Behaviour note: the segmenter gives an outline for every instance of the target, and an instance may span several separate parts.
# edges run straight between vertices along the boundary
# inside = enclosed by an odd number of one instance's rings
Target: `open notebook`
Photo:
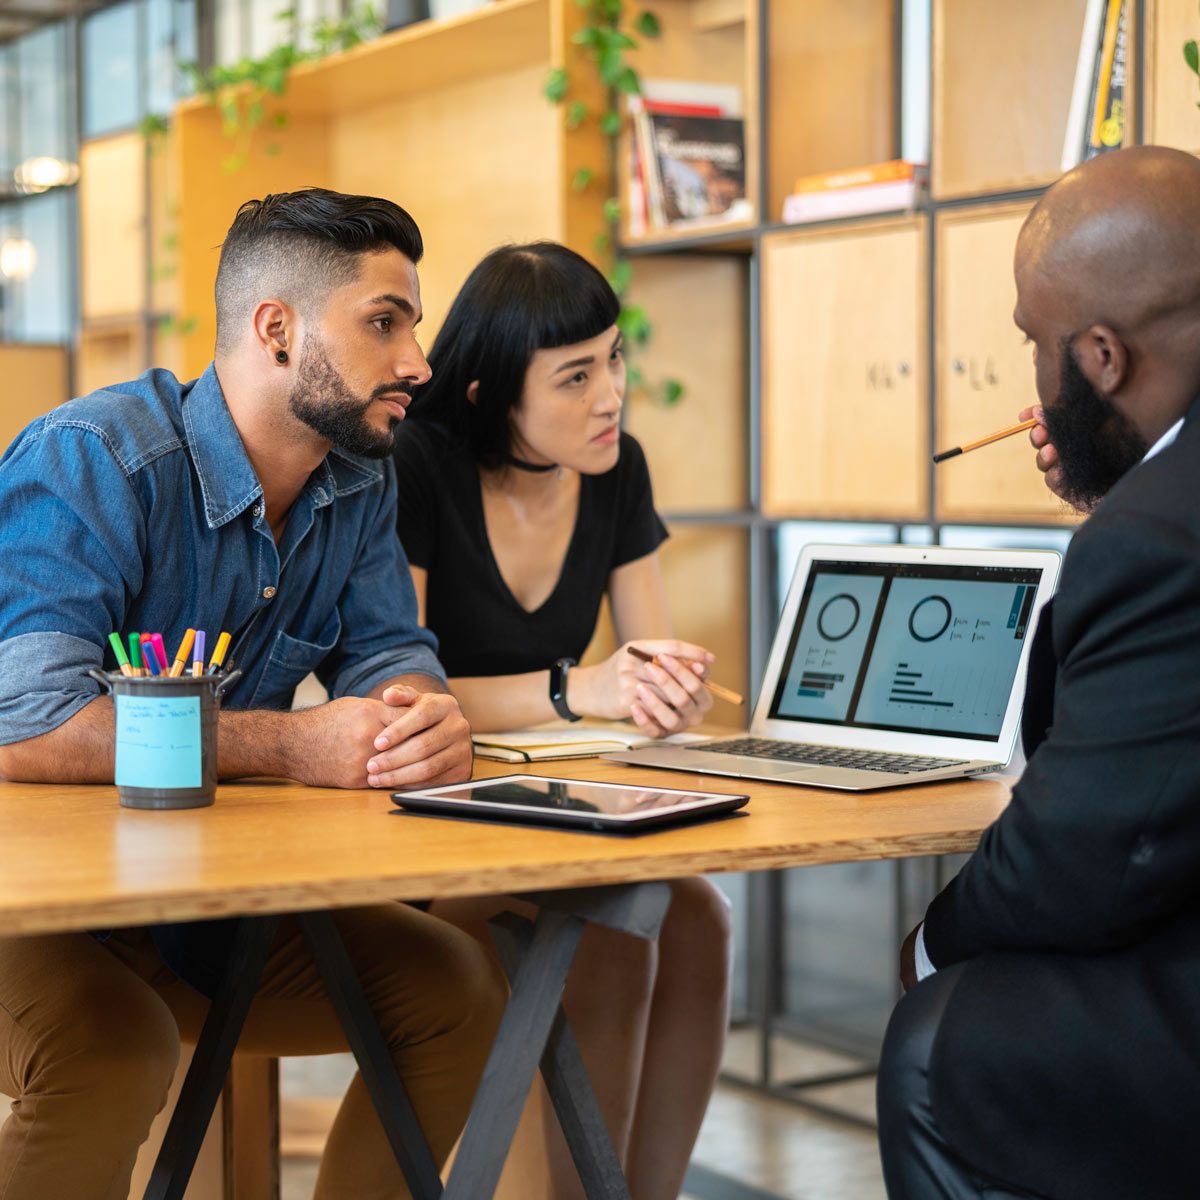
[[[522,763],[591,757],[652,744],[634,725],[622,722],[573,723],[564,721],[558,721],[522,730],[481,733],[472,737],[477,757],[506,762]],[[705,739],[700,735],[683,733],[661,740],[671,744],[682,745]]]

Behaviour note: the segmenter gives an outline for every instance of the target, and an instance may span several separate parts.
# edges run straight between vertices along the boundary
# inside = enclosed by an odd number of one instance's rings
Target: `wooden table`
[[[0,878],[0,933],[33,933],[253,914],[320,910],[395,899],[442,898],[633,882],[711,872],[745,871],[969,851],[1007,803],[1010,787],[1002,780],[966,780],[855,794],[626,767],[591,759],[534,765],[527,773],[624,782],[632,778],[669,787],[752,794],[745,816],[630,838],[387,814],[391,801],[381,792],[314,789],[288,782],[260,781],[222,785],[211,808],[173,812],[121,810],[113,787],[0,784],[0,842],[5,854]],[[478,761],[476,776],[513,773],[511,765]]]
[[[224,784],[211,808],[175,812],[122,810],[113,787],[0,784],[0,839],[6,866],[0,877],[0,934],[20,934],[225,917],[309,913],[310,942],[324,937],[326,961],[341,948],[327,910],[376,901],[555,891],[531,930],[502,930],[514,990],[445,1195],[490,1196],[527,1087],[539,1062],[528,1025],[541,1022],[542,1067],[560,1081],[551,1094],[591,1195],[628,1195],[576,1048],[558,1013],[558,999],[584,920],[596,920],[652,937],[665,908],[664,889],[647,882],[709,872],[746,871],[969,851],[1007,803],[1009,786],[1001,780],[967,780],[856,794],[624,767],[594,759],[531,766],[526,773],[729,792],[749,791],[752,799],[744,814],[695,826],[625,837],[391,814],[387,794],[307,788],[284,780]],[[229,1063],[240,1019],[219,1015],[217,997],[146,1196],[180,1196]],[[419,1157],[423,1142],[409,1110],[384,1049],[360,995],[342,998],[339,1013],[381,1113],[389,1110],[397,1156]],[[241,953],[265,955],[271,920],[246,923],[259,929],[257,949],[247,940]],[[513,766],[480,761],[476,776],[514,773]],[[440,1184],[425,1161],[426,1187],[416,1195],[440,1195]],[[339,975],[325,975],[332,996],[350,972],[346,959]],[[250,1001],[244,982],[224,1010]],[[638,884],[609,893],[564,890]]]

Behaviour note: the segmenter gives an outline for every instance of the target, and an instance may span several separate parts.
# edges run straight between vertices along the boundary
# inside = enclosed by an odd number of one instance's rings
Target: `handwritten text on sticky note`
[[[200,697],[141,697],[117,696],[115,780],[119,786],[147,788],[199,788],[202,784]]]

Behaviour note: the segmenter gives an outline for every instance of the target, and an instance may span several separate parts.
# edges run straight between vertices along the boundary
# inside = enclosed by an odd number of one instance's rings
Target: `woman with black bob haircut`
[[[675,733],[703,719],[712,702],[701,682],[715,657],[703,647],[673,639],[657,549],[668,534],[656,512],[644,453],[619,424],[626,383],[617,298],[598,269],[556,242],[537,242],[494,250],[473,270],[454,302],[428,356],[433,378],[418,390],[404,422],[397,428],[398,530],[410,563],[423,623],[436,634],[452,690],[475,732],[521,728],[561,718],[631,719],[650,738]],[[718,1070],[728,1016],[731,934],[727,903],[709,880],[674,881],[672,903],[657,945],[589,926],[564,1001],[636,1200],[675,1200]],[[515,1200],[582,1196],[556,1121],[539,1089],[542,1123],[527,1110],[498,1195]],[[485,921],[497,911],[520,906],[506,897],[435,903],[431,911],[488,941]],[[591,640],[606,595],[621,647],[595,665],[576,666]],[[657,657],[661,668],[628,654],[630,643]]]

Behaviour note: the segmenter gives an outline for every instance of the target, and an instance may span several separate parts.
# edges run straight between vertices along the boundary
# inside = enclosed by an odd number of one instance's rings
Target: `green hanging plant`
[[[565,68],[551,69],[542,88],[547,101],[563,107],[566,127],[574,131],[592,120],[607,140],[615,162],[615,148],[624,123],[620,108],[622,96],[641,94],[641,77],[625,56],[639,47],[639,39],[657,38],[662,33],[659,19],[652,11],[642,10],[628,23],[625,0],[575,0],[586,13],[586,24],[572,38],[605,86],[607,103],[600,112],[579,99],[571,99],[571,73]],[[671,378],[650,386],[636,360],[638,352],[648,345],[654,329],[643,306],[626,303],[633,274],[632,262],[617,252],[615,233],[623,212],[619,197],[609,196],[604,202],[604,216],[610,231],[597,235],[595,249],[610,258],[608,280],[622,303],[617,325],[625,339],[629,356],[627,376],[630,387],[646,389],[661,404],[675,405],[684,395],[681,381]],[[584,192],[596,183],[596,170],[583,166],[572,175],[571,187]]]
[[[301,30],[293,8],[277,12],[275,19],[291,26],[292,37],[257,58],[247,57],[228,65],[218,65],[205,69],[192,62],[178,65],[192,91],[220,110],[223,131],[232,148],[222,164],[225,171],[236,171],[247,163],[262,129],[276,133],[288,127],[288,114],[279,102],[286,93],[292,68],[302,63],[320,60],[330,54],[353,48],[377,36],[384,26],[379,12],[371,3],[363,3],[336,22],[322,18],[309,26],[310,50],[300,50],[297,44]],[[149,138],[166,129],[166,119],[153,115],[142,122],[142,133]],[[262,154],[279,155],[281,144],[273,138],[262,143]]]

